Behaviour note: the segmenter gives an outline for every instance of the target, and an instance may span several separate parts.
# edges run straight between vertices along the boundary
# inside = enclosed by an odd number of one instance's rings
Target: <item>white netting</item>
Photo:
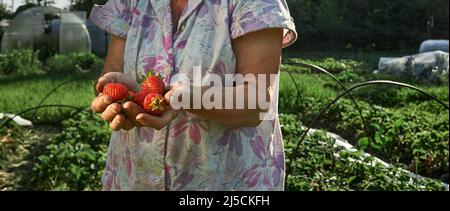
[[[380,72],[395,75],[400,75],[417,79],[426,80],[432,82],[448,82],[449,70],[449,54],[445,52],[441,51],[434,51],[432,52],[422,53],[415,55],[398,58],[380,58],[378,70],[377,72]]]

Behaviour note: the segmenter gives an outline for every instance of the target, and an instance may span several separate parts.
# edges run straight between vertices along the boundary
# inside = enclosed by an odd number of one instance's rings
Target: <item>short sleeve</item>
[[[283,28],[284,32],[283,47],[287,47],[296,41],[297,37],[297,33],[293,19],[290,14],[288,7],[285,0],[234,0],[232,6],[231,36],[233,40],[248,33],[270,28]]]
[[[133,11],[132,7],[134,0],[109,0],[105,5],[95,5],[92,10],[90,16],[90,20],[96,25],[106,31],[117,36],[121,37],[126,38],[132,22],[133,16]]]

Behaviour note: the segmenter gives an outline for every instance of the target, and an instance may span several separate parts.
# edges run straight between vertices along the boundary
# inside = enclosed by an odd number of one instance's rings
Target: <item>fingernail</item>
[[[136,118],[137,121],[141,121],[145,118],[141,115],[138,115]]]

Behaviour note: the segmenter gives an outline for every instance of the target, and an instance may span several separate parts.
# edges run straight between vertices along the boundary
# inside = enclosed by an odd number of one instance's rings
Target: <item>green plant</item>
[[[41,72],[42,70],[42,65],[39,59],[39,52],[35,52],[31,50],[23,50],[19,51],[13,50],[15,51],[11,51],[1,54],[0,55],[0,70],[2,74],[7,75],[28,75]]]
[[[435,190],[445,190],[440,181],[431,179],[421,179],[414,176],[398,167],[386,167],[380,163],[373,157],[364,157],[362,151],[349,151],[337,145],[335,140],[327,137],[324,131],[311,134],[302,142],[299,158],[294,162],[293,169],[293,173],[288,178],[288,185],[286,189],[292,191],[347,191],[351,190],[362,191],[384,190],[385,191],[412,191]],[[285,141],[286,155],[289,157],[298,140],[298,136],[303,132],[303,130],[295,115],[281,115],[282,130]]]
[[[301,31],[302,37],[302,42],[297,42],[296,47],[303,49],[320,50],[324,51],[337,50],[390,50],[395,51],[406,48],[414,48],[427,36],[427,30],[426,23],[429,17],[434,16],[435,28],[441,37],[448,37],[448,1],[444,0],[427,1],[423,0],[399,1],[395,2],[386,0],[372,1],[350,0],[287,0],[288,4],[295,23]]]
[[[9,10],[8,9],[6,5],[0,3],[0,20],[7,19],[8,17],[8,19],[12,16],[12,12]]]
[[[429,177],[442,179],[448,183],[449,159],[449,137],[448,116],[443,112],[439,112],[440,116],[414,108],[401,111],[393,111],[386,109],[380,108],[370,113],[372,137],[373,143],[365,144],[359,144],[368,150],[379,156],[388,162],[407,165],[411,171]],[[359,142],[365,142],[363,137]]]
[[[71,74],[84,72],[89,71],[97,72],[101,71],[102,64],[102,60],[93,54],[89,54],[75,53],[76,54],[62,55],[56,55],[48,59],[46,63],[46,71],[50,73],[62,73]]]
[[[32,175],[32,185],[38,190],[100,190],[101,186],[100,181],[103,170],[106,157],[106,149],[110,132],[107,124],[94,114],[84,112],[76,114],[74,118],[63,121],[63,132],[56,137],[47,147],[47,151],[40,156],[38,162],[34,165]]]
[[[337,73],[345,71],[351,71],[355,72],[355,70],[360,70],[358,69],[364,68],[365,64],[362,62],[352,59],[337,59],[330,57],[324,57],[326,58],[312,59],[294,58],[290,58],[286,60],[286,63],[293,63],[300,62],[315,65],[323,68],[333,73]],[[304,71],[310,69],[305,67],[293,66],[298,70],[302,70]]]

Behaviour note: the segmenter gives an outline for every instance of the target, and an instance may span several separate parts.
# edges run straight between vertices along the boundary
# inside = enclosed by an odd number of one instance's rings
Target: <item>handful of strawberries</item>
[[[168,105],[164,97],[166,92],[165,88],[165,84],[162,79],[158,76],[154,75],[151,71],[148,76],[141,85],[141,91],[136,93],[130,91],[125,85],[118,83],[110,83],[105,85],[102,92],[103,95],[110,96],[114,102],[123,102],[132,100],[135,103],[143,108],[148,114],[158,116],[162,114],[166,109]]]

